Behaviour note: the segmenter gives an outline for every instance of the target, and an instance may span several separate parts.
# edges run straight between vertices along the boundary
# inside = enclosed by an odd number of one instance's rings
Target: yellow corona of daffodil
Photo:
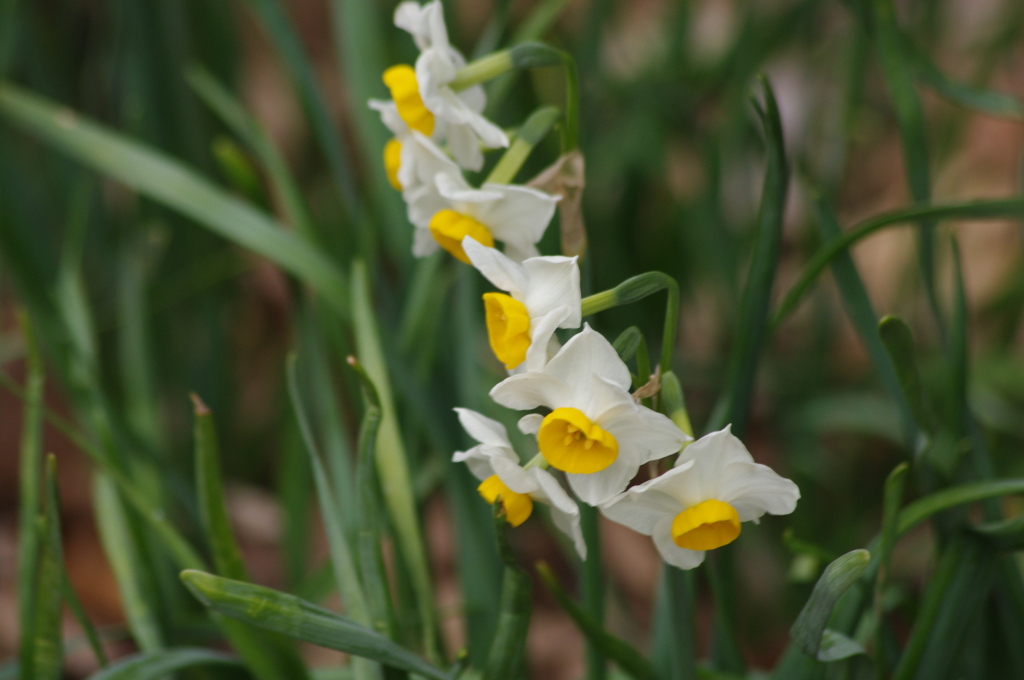
[[[763,465],[757,464],[739,439],[732,435],[727,428],[705,436],[690,445],[681,453],[672,470],[639,486],[632,488],[604,504],[601,509],[607,517],[636,531],[651,536],[662,558],[669,564],[684,569],[694,568],[703,562],[706,552],[728,544],[740,535],[742,521],[758,521],[763,514],[785,515],[792,512],[800,495],[797,485]]]

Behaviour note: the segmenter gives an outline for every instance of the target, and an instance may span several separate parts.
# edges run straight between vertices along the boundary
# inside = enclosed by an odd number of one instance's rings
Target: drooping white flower
[[[467,236],[490,248],[499,240],[505,244],[505,254],[517,262],[539,255],[536,247],[553,215],[559,198],[525,186],[490,183],[486,183],[479,189],[472,188],[460,173],[442,172],[435,176],[434,192],[425,187],[420,194],[410,199],[409,213],[416,215],[413,253],[420,258],[436,251],[439,245],[466,264],[471,263],[462,248],[462,241]]]
[[[652,537],[659,553],[668,564],[690,570],[703,562],[706,551],[728,544],[739,535],[742,521],[758,521],[763,514],[784,515],[793,511],[800,494],[796,484],[774,472],[770,467],[756,463],[741,441],[732,435],[728,426],[723,430],[706,435],[684,449],[671,470],[612,499],[602,506],[602,512],[612,520]]]
[[[396,26],[409,32],[421,51],[414,69],[407,65],[394,66],[385,71],[384,80],[391,92],[399,114],[409,127],[441,142],[446,142],[459,165],[470,170],[479,170],[484,162],[479,143],[489,148],[508,147],[509,140],[503,131],[481,115],[486,103],[486,96],[479,84],[456,93],[448,86],[467,61],[449,42],[440,0],[435,0],[422,6],[414,2],[403,2],[395,9],[394,20]]]
[[[464,452],[455,452],[453,462],[465,462],[473,474],[482,481],[477,491],[491,504],[500,496],[508,521],[512,526],[519,526],[531,515],[534,500],[550,506],[552,522],[571,539],[581,558],[586,560],[586,546],[581,532],[579,508],[550,473],[539,467],[523,468],[509,440],[507,432],[502,424],[469,409],[456,408],[460,422],[469,435],[480,444]]]
[[[585,324],[583,330],[567,342],[542,370],[510,376],[492,389],[490,395],[496,402],[510,408],[524,410],[542,406],[553,409],[547,416],[532,414],[521,418],[519,425],[523,432],[537,434],[540,451],[552,466],[566,472],[570,486],[581,499],[592,505],[599,505],[622,491],[644,463],[676,453],[689,438],[668,418],[636,403],[628,391],[631,382],[628,369],[605,338]]]
[[[495,249],[481,245],[469,235],[462,242],[463,249],[473,265],[492,283],[510,294],[488,293],[483,295],[489,340],[495,355],[510,370],[524,363],[527,371],[541,371],[547,361],[550,343],[557,328],[578,328],[581,322],[580,275],[576,257],[549,256],[528,258],[519,264]]]

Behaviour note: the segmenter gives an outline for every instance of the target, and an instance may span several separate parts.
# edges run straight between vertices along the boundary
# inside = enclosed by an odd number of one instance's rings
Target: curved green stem
[[[584,317],[615,307],[635,302],[661,290],[667,290],[667,302],[661,356],[659,364],[662,375],[671,370],[671,364],[675,343],[679,303],[679,286],[674,278],[662,272],[654,271],[631,277],[614,288],[587,297],[582,300],[582,313]]]
[[[888,226],[913,224],[925,219],[985,219],[1018,218],[1024,216],[1024,197],[1008,199],[974,201],[938,206],[927,206],[898,210],[864,221],[839,238],[826,245],[813,256],[799,279],[786,295],[773,318],[772,328],[776,327],[796,306],[809,287],[835,256],[867,236]]]
[[[518,130],[512,143],[484,182],[506,184],[511,183],[536,144],[544,138],[560,115],[558,107],[548,106],[536,109]]]

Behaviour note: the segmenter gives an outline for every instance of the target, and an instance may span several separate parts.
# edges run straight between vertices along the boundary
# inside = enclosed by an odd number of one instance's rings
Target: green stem
[[[672,357],[674,349],[678,317],[679,299],[679,287],[675,279],[664,273],[654,271],[631,277],[612,289],[591,295],[582,300],[582,313],[584,317],[615,307],[635,302],[661,290],[667,290],[667,301],[660,362],[659,363],[662,375],[671,370]]]
[[[517,132],[511,144],[485,181],[487,183],[507,184],[511,183],[536,144],[545,137],[561,113],[556,107],[548,106],[537,109],[524,123]]]
[[[588,559],[583,563],[582,576],[582,599],[583,608],[598,625],[603,625],[605,605],[603,575],[601,565],[599,517],[597,508],[584,504],[580,506],[581,514],[581,526],[587,549]],[[599,646],[588,640],[587,653],[588,680],[604,680],[607,676],[607,658]]]
[[[452,90],[457,92],[490,80],[514,68],[514,63],[511,50],[505,50],[487,55],[468,64],[458,71],[454,79],[447,86]]]

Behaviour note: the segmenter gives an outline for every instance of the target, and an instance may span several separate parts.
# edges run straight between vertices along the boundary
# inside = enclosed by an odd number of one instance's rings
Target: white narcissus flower
[[[403,2],[395,9],[394,20],[396,26],[409,32],[421,51],[415,66],[397,65],[386,70],[383,77],[392,94],[399,114],[409,127],[437,140],[446,143],[460,166],[472,170],[479,170],[484,162],[479,143],[489,148],[508,147],[509,140],[503,131],[481,115],[486,103],[486,96],[479,84],[456,93],[448,85],[465,64],[465,59],[449,42],[440,0],[421,6],[415,2]]]
[[[440,172],[459,173],[459,167],[434,142],[417,130],[412,130],[400,116],[395,102],[371,99],[368,103],[370,108],[379,112],[382,121],[394,136],[384,147],[384,164],[390,184],[396,189],[404,193],[428,184],[435,194],[434,179]]]
[[[576,257],[549,256],[529,258],[519,264],[495,249],[483,246],[470,236],[465,236],[461,246],[472,263],[491,283],[510,294],[488,293],[483,295],[489,341],[496,356],[510,371],[524,363],[527,371],[541,371],[547,361],[549,344],[557,328],[577,328],[581,323],[580,275]]]
[[[511,376],[494,387],[489,394],[497,403],[513,409],[526,410],[541,406],[553,409],[548,415],[531,414],[521,418],[519,425],[523,432],[537,434],[540,452],[553,467],[565,471],[570,485],[576,494],[588,504],[599,505],[624,490],[642,464],[675,453],[690,439],[668,418],[636,403],[628,391],[631,382],[628,369],[605,338],[585,324],[584,330],[568,341],[540,372],[528,372]]]
[[[758,521],[763,514],[785,515],[793,511],[800,496],[799,489],[792,481],[782,477],[766,466],[756,463],[741,441],[732,435],[728,426],[723,430],[706,435],[684,449],[671,470],[614,498],[602,506],[602,512],[610,519],[651,537],[665,562],[682,569],[691,569],[703,563],[705,552],[730,543],[740,535],[742,521]]]
[[[537,467],[523,468],[508,438],[507,432],[502,424],[469,409],[456,408],[460,422],[469,435],[478,441],[479,445],[464,452],[455,452],[453,462],[465,462],[473,474],[482,481],[477,490],[491,504],[500,496],[509,523],[514,527],[523,523],[532,513],[534,500],[550,506],[552,522],[572,540],[581,559],[586,559],[586,546],[581,532],[579,508],[548,471]]]
[[[417,197],[409,199],[410,216],[416,214],[413,253],[420,258],[436,251],[439,245],[463,262],[471,263],[462,247],[463,239],[467,236],[490,248],[499,240],[505,244],[505,254],[517,262],[539,255],[535,244],[540,240],[554,213],[558,197],[525,186],[490,183],[486,183],[479,189],[473,189],[459,173],[441,172],[435,176],[435,192],[425,187]],[[430,212],[430,218],[423,219]]]

